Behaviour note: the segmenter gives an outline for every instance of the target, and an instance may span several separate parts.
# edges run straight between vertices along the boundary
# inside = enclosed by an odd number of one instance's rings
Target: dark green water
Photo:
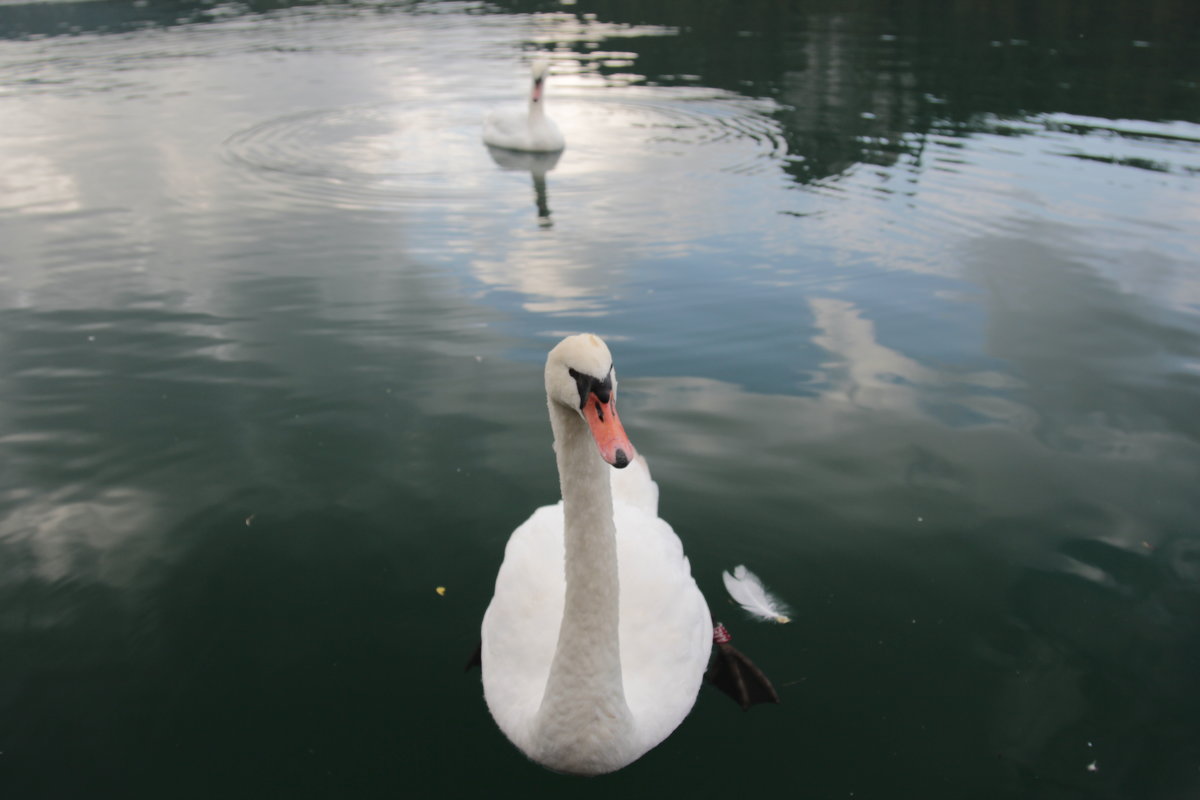
[[[1200,9],[1192,2],[832,3],[211,4],[152,2],[0,4],[0,798],[783,796],[823,798],[1191,798],[1200,795]],[[607,336],[621,374],[621,418],[660,483],[663,515],[678,531],[713,610],[779,686],[784,705],[743,712],[708,688],[673,737],[620,774],[584,782],[529,765],[491,723],[476,674],[463,674],[509,531],[557,493],[540,373],[544,354],[560,335],[581,329]],[[478,141],[484,111],[522,96],[530,49],[555,53],[547,107],[569,140],[558,162],[512,163]],[[719,572],[745,562],[795,610],[789,626],[756,624],[728,605]]]

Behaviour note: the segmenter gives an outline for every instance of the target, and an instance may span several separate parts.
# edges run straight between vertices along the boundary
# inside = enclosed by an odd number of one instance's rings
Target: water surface
[[[530,796],[758,792],[820,797],[1179,798],[1200,792],[1200,422],[1200,200],[1200,24],[1191,3],[1042,4],[1024,14],[917,3],[626,3],[21,3],[0,5],[0,768],[0,791],[11,797],[354,797],[521,792]],[[709,606],[778,685],[785,704],[744,713],[710,689],[668,742],[617,775],[585,782],[556,776],[524,761],[490,722],[476,675],[463,675],[509,531],[557,494],[540,374],[545,353],[561,335],[585,329],[607,337],[620,369],[622,420],[651,465]],[[522,101],[532,51],[552,54],[548,107],[570,142],[560,158],[518,158],[482,146],[479,123],[489,107]],[[755,624],[727,603],[719,573],[744,562],[794,608],[789,626]]]

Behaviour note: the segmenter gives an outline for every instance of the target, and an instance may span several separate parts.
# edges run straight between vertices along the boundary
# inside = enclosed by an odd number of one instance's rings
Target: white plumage
[[[545,115],[545,82],[549,72],[549,64],[543,59],[537,59],[531,67],[532,83],[530,98],[527,108],[493,109],[484,120],[483,141],[490,146],[511,150],[531,152],[557,152],[565,148],[565,139],[555,122]]]
[[[539,509],[510,536],[482,627],[481,658],[485,699],[498,727],[528,757],[552,769],[575,774],[602,774],[629,764],[667,737],[688,714],[696,699],[712,648],[712,624],[706,602],[695,584],[679,538],[657,514],[658,490],[642,457],[635,456],[615,413],[616,382],[608,349],[596,336],[582,335],[566,339],[549,354],[545,379],[563,500]],[[616,471],[609,464],[629,466]]]
[[[790,623],[789,610],[785,605],[767,591],[758,577],[742,564],[734,568],[733,575],[726,571],[721,574],[727,590],[734,600],[753,616],[762,619],[779,623]]]

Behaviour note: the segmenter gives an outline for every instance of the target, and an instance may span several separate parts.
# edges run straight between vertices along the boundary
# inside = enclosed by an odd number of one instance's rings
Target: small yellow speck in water
[[[444,596],[446,591],[445,587],[443,586],[438,586],[437,588],[436,586],[436,591],[439,596]]]
[[[777,623],[784,624],[790,622],[790,617],[781,615],[774,618]]]

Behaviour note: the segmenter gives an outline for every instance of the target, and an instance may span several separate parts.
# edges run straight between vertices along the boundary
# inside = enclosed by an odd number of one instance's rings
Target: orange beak
[[[582,410],[583,415],[603,459],[615,468],[625,468],[636,454],[618,417],[615,404],[615,395],[610,395],[609,402],[602,402],[595,392],[591,392]]]

